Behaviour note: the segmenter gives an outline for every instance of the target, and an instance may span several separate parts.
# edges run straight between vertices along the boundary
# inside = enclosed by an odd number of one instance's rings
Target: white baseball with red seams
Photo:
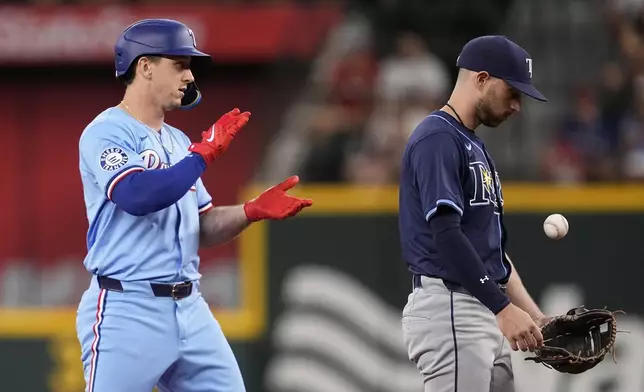
[[[560,239],[566,236],[569,230],[569,224],[567,220],[563,215],[559,214],[550,214],[545,220],[543,226],[544,231],[547,236],[552,239]]]

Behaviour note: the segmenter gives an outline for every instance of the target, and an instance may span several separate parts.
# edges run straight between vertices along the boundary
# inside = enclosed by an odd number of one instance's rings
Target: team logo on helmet
[[[113,171],[118,169],[122,167],[127,163],[129,159],[126,153],[122,149],[117,147],[109,148],[102,151],[100,155],[100,165],[103,170],[109,171]]]
[[[188,33],[192,38],[194,47],[196,48],[197,47],[195,34],[194,33],[192,29],[188,28]]]

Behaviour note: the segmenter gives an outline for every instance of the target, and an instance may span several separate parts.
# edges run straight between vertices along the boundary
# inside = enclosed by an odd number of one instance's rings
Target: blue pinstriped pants
[[[107,291],[99,288],[95,278],[83,295],[78,308],[76,325],[78,338],[81,345],[81,353],[87,392],[150,392],[156,385],[161,392],[244,392],[245,390],[239,367],[232,351],[219,325],[196,286],[190,296],[176,301],[171,298],[154,297],[147,282],[123,282],[124,292]]]

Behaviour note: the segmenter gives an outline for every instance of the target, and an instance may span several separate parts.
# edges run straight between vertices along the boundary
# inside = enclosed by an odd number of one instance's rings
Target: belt
[[[193,283],[187,280],[186,282],[170,284],[156,283],[150,283],[151,289],[155,297],[170,297],[176,300],[179,300],[189,296],[192,292],[193,287]],[[119,280],[103,276],[97,276],[97,280],[100,288],[112,291],[122,292],[124,291],[122,283]]]
[[[431,276],[426,277],[441,279],[448,290],[453,292],[471,295],[465,288],[457,283],[447,280],[443,278]],[[413,288],[422,288],[422,283],[421,279],[423,275],[413,274]],[[506,291],[506,286],[501,284],[497,283],[497,285],[505,295]]]

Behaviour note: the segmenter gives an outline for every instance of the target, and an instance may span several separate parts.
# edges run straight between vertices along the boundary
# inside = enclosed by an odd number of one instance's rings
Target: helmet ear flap
[[[198,87],[194,81],[188,84],[181,102],[181,109],[189,109],[193,108],[199,104],[202,98],[202,95]]]

